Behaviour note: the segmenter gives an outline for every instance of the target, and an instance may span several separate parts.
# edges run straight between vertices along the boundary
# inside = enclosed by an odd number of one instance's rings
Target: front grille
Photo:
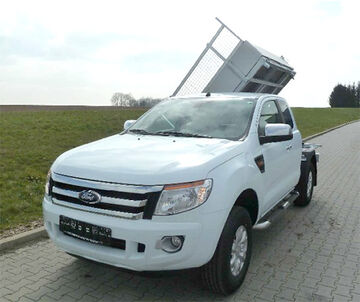
[[[130,219],[151,219],[163,186],[136,186],[88,180],[70,177],[54,173],[53,172],[50,183],[50,194],[53,202],[58,205],[69,207],[90,212]],[[79,193],[85,190],[92,190],[101,195],[101,202],[94,204],[88,204],[79,199]]]

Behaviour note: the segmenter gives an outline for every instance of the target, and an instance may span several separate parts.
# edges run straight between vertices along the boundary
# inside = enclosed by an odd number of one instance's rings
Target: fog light
[[[171,237],[171,242],[174,247],[176,247],[176,248],[181,246],[182,244],[182,239],[181,241],[180,237],[176,236],[172,236],[174,237]]]
[[[180,251],[183,245],[184,240],[184,236],[166,236],[162,238],[159,243],[158,248],[160,248],[164,251],[168,253],[174,253]]]

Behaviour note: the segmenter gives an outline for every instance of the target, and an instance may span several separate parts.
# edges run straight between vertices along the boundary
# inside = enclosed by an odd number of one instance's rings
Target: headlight
[[[45,187],[45,194],[48,195],[49,195],[50,191],[50,181],[51,175],[51,171],[50,169],[47,175]]]
[[[180,184],[170,185],[166,185],[163,190],[161,194],[155,210],[154,215],[170,215],[178,213],[192,209],[199,206],[205,202],[210,194],[212,186],[212,179],[207,179],[205,180]]]

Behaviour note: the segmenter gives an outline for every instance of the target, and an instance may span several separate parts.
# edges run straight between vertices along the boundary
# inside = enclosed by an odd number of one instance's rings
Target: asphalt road
[[[225,298],[211,293],[202,288],[198,274],[194,271],[145,275],[137,273],[128,272],[111,267],[74,258],[60,251],[48,240],[39,241],[18,249],[0,254],[0,301],[191,301],[360,301],[360,131],[360,121],[315,138],[313,142],[322,144],[318,179],[318,185],[315,190],[312,203],[307,208],[296,208],[292,207],[267,230],[254,232],[253,258],[243,286],[233,295]]]

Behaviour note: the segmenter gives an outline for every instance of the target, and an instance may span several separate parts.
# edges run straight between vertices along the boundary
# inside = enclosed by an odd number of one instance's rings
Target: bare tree
[[[111,104],[114,106],[119,106],[128,107],[136,101],[132,95],[119,92],[115,92],[117,93],[114,93],[111,99]]]
[[[148,97],[143,97],[137,100],[138,103],[137,106],[142,107],[146,107],[150,108],[154,106],[163,100],[161,99],[154,98]]]
[[[148,108],[152,107],[158,103],[163,99],[157,99],[149,97],[143,97],[137,100],[129,93],[130,94],[120,93],[122,92],[117,92],[115,93],[114,93],[111,99],[111,103],[113,106],[132,107],[143,107]]]
[[[130,99],[129,102],[128,106],[131,107],[136,107],[137,105],[137,100],[135,99]]]

